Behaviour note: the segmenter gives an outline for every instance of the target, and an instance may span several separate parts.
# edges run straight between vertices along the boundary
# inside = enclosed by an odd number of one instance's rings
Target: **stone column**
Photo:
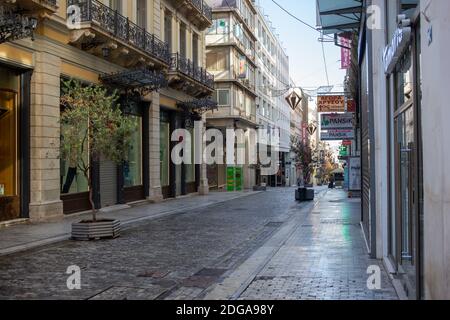
[[[60,148],[60,77],[61,59],[53,55],[46,53],[35,53],[35,60],[36,62],[31,81],[31,95],[30,144],[31,166],[30,181],[31,187],[30,210],[30,220],[38,220],[63,216],[63,205],[60,199],[60,162],[59,158]]]
[[[202,115],[201,128],[201,155],[202,153],[200,168],[200,180],[199,191],[198,191],[200,195],[208,195],[209,193],[209,184],[207,174],[207,165],[203,160],[203,153],[206,147],[206,138],[205,140],[206,134],[206,115]]]
[[[152,95],[152,101],[149,112],[149,137],[150,141],[149,146],[149,159],[150,167],[149,171],[150,179],[150,185],[149,196],[148,200],[152,202],[158,202],[163,200],[161,183],[160,166],[160,94],[155,91]]]

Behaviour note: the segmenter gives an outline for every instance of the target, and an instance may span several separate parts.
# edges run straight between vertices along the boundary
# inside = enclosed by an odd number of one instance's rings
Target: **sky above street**
[[[305,88],[327,85],[327,80],[325,72],[321,43],[318,40],[320,33],[313,30],[304,25],[290,16],[280,8],[271,0],[255,0],[261,6],[276,30],[275,33],[279,35],[290,59],[290,69],[291,77],[294,81],[296,85]],[[303,20],[312,26],[316,26],[316,0],[276,0],[281,6],[297,17]],[[331,43],[324,43],[326,60],[328,68],[330,85],[342,85],[346,72],[340,69],[340,48]],[[343,87],[337,87],[333,91],[340,91]]]

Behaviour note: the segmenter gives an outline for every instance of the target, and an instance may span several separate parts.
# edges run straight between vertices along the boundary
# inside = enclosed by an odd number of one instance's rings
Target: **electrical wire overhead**
[[[299,18],[290,12],[278,3],[277,1],[273,0],[271,1],[276,5],[282,10],[286,13],[293,18],[306,26],[311,29],[321,34],[321,39],[324,39],[324,36],[322,33],[313,26],[310,24]],[[327,35],[325,35],[325,37],[332,39],[331,36]]]

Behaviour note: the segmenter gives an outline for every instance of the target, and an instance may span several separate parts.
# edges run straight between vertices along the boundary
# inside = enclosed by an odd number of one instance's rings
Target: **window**
[[[165,42],[168,44],[169,48],[169,52],[172,52],[172,17],[170,13],[166,11],[165,13],[164,20],[164,34]]]
[[[114,10],[117,10],[118,12],[122,12],[122,1],[120,0],[109,0],[109,7]]]
[[[146,5],[147,0],[137,0],[137,4],[136,8],[137,12],[137,25],[138,25],[142,28],[147,28],[147,3]]]
[[[128,153],[128,157],[126,162],[124,166],[124,186],[127,187],[139,186],[142,185],[142,119],[141,117],[129,115],[132,120],[134,124],[135,129],[132,136],[132,142]]]
[[[228,58],[226,52],[212,52],[207,54],[207,69],[211,71],[224,71],[228,69]]]
[[[230,90],[228,89],[221,89],[217,90],[217,102],[219,106],[229,106],[230,104]]]
[[[186,164],[186,181],[187,183],[191,183],[195,182],[195,158],[194,133],[194,129],[190,127],[189,131],[191,138],[191,159],[190,164]]]
[[[199,36],[195,33],[193,34],[192,47],[192,55],[194,64],[197,66],[199,65]]]
[[[170,141],[169,143],[170,137],[170,125],[167,121],[168,115],[162,114],[162,118],[160,122],[160,166],[161,186],[164,187],[169,186],[170,182],[170,157],[169,153]]]
[[[179,41],[180,45],[180,49],[179,52],[181,56],[182,57],[186,58],[187,57],[186,54],[187,53],[186,46],[186,39],[187,35],[186,30],[186,25],[183,23],[181,23],[180,26],[180,37]]]

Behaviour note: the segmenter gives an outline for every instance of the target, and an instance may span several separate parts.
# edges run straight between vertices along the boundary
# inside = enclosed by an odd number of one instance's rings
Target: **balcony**
[[[203,0],[171,0],[171,2],[177,10],[183,14],[187,19],[196,26],[202,31],[208,28],[212,25],[212,8]]]
[[[181,90],[192,96],[199,97],[211,95],[214,91],[214,76],[209,73],[204,69],[195,65],[191,60],[183,57],[177,53],[172,55],[172,57],[169,72],[169,86],[176,89]]]
[[[20,8],[29,11],[33,13],[44,13],[51,14],[55,13],[58,9],[58,1],[56,0],[10,0],[5,2],[7,3],[11,3],[16,5]]]
[[[78,26],[76,21],[73,27],[71,33],[70,43],[75,46],[94,55],[100,56],[112,62],[127,68],[142,64],[160,69],[168,68],[170,61],[170,57],[168,44],[158,39],[155,35],[151,34],[131,21],[126,17],[97,0],[67,0],[68,7],[74,5],[80,7],[80,22]],[[73,19],[69,13],[69,19]]]

